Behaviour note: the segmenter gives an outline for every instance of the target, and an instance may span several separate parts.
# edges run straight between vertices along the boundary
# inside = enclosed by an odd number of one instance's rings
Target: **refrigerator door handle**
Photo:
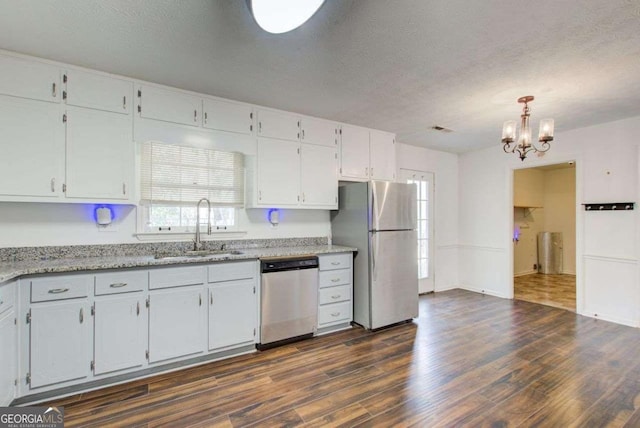
[[[376,238],[376,231],[372,231],[371,234],[371,248],[372,270],[372,279],[373,279],[377,278],[376,263],[376,254],[378,250],[378,241]]]

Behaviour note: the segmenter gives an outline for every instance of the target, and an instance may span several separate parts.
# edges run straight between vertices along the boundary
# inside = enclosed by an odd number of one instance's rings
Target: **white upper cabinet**
[[[338,125],[334,122],[305,117],[300,120],[301,127],[300,141],[305,143],[337,147],[339,138],[338,129]]]
[[[322,207],[330,209],[337,208],[338,202],[337,196],[338,192],[337,157],[337,152],[335,148],[308,144],[300,144],[301,153],[300,166],[302,201],[302,205],[312,207]]]
[[[0,56],[0,68],[2,75],[0,82],[0,94],[2,94],[31,99],[59,103],[62,97],[62,89],[60,83],[60,68],[55,66],[30,60],[23,59],[6,56]]]
[[[251,134],[253,130],[253,108],[249,105],[213,99],[203,99],[203,126],[209,129],[232,132],[243,134]]]
[[[65,136],[62,111],[59,105],[0,95],[0,175],[0,195],[48,198],[56,199],[61,197],[64,177]]]
[[[259,138],[257,148],[257,185],[258,193],[257,197],[259,205],[283,206],[295,206],[299,203],[300,165],[299,143],[288,141],[264,138]]]
[[[366,180],[369,178],[369,129],[348,125],[342,125],[341,132],[341,177],[346,178],[352,178]]]
[[[138,109],[141,118],[152,119],[186,125],[197,126],[201,126],[201,113],[202,103],[201,98],[184,93],[156,87],[141,85],[138,91]]]
[[[370,130],[370,178],[373,180],[380,180],[395,181],[396,162],[395,141],[395,135],[391,133],[380,131]]]
[[[65,73],[63,80],[65,84],[65,94],[66,104],[75,106],[95,109],[128,115],[131,111],[133,91],[133,86],[132,82],[102,75],[78,70],[70,70]]]
[[[298,141],[300,137],[300,119],[298,116],[288,113],[269,110],[258,110],[257,116],[258,124],[258,135],[262,137],[276,138],[285,140]]]
[[[68,107],[67,112],[67,137],[66,196],[72,198],[128,200],[131,196],[131,186],[130,182],[134,167],[134,145],[132,141],[132,129],[130,117],[114,113],[90,109]]]

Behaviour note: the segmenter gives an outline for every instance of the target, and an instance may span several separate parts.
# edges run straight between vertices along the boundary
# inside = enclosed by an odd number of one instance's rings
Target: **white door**
[[[133,175],[134,151],[131,120],[130,116],[90,109],[70,107],[67,110],[67,162],[66,169],[67,197],[76,198],[114,199],[123,200],[128,199],[131,189],[129,177]]]
[[[131,82],[106,76],[99,74],[76,70],[70,70],[66,72],[66,101],[67,105],[90,108],[124,114],[130,114],[133,103],[133,85]]]
[[[395,135],[391,133],[371,130],[370,133],[370,175],[372,180],[378,180],[395,181],[396,162],[395,143]]]
[[[5,56],[0,56],[0,70],[2,70],[2,79],[0,79],[0,94],[3,94],[37,100],[59,103],[62,97],[62,90],[60,86],[60,77],[61,73],[60,69],[56,66],[35,61]]]
[[[94,328],[94,357],[95,367],[93,372],[97,375],[142,366],[145,361],[146,341],[145,331],[146,324],[146,314],[145,301],[142,293],[125,293],[124,295],[108,296],[102,297],[95,302]]]
[[[293,141],[299,141],[300,131],[300,121],[299,117],[292,114],[268,110],[258,110],[258,135],[264,137],[283,139]]]
[[[233,132],[244,134],[251,134],[253,129],[253,118],[252,107],[249,105],[218,100],[210,99],[203,99],[203,127],[210,129]]]
[[[346,125],[342,125],[341,134],[341,164],[340,169],[342,178],[353,178],[369,180],[369,129]]]
[[[256,282],[252,279],[219,283],[209,287],[209,349],[212,350],[254,341],[256,329],[256,297],[255,290]]]
[[[301,155],[300,156],[300,164],[302,200],[302,205],[309,206],[321,206],[337,209],[338,203],[337,197],[338,191],[337,160],[337,152],[335,148],[331,147],[305,144],[300,144]]]
[[[318,119],[305,117],[301,119],[301,134],[300,141],[305,143],[337,147],[339,134],[338,133],[338,128],[337,123]]]
[[[15,389],[14,383],[17,378],[17,352],[16,325],[14,324],[15,314],[14,308],[0,314],[0,406],[8,406],[10,402],[14,399]]]
[[[257,155],[258,205],[298,205],[300,185],[300,164],[299,143],[282,140],[259,138],[257,148]]]
[[[401,181],[411,183],[415,183],[417,187],[417,212],[418,234],[418,247],[419,289],[420,293],[433,292],[435,288],[433,263],[434,257],[434,187],[434,173],[404,169],[400,169],[400,175]]]
[[[30,333],[30,360],[31,388],[35,388],[88,377],[90,373],[91,327],[91,318],[89,306],[86,301],[43,302],[32,306],[31,310]]]
[[[179,288],[152,292],[150,296],[149,317],[149,362],[156,362],[202,353],[205,347],[206,340],[203,315],[206,296],[206,290],[201,287],[181,287]]]
[[[62,186],[64,177],[65,133],[62,108],[56,104],[4,96],[0,96],[0,167],[0,195],[48,197],[54,199],[62,196]]]
[[[200,126],[201,122],[201,98],[181,92],[169,90],[151,86],[141,86],[137,95],[139,106],[140,117],[181,124],[195,126]]]

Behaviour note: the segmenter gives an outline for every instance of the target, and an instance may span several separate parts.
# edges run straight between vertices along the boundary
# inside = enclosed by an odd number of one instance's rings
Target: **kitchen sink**
[[[203,258],[221,256],[243,255],[243,252],[238,250],[195,250],[191,251],[187,251],[178,253],[159,253],[154,256],[157,259],[168,259]]]

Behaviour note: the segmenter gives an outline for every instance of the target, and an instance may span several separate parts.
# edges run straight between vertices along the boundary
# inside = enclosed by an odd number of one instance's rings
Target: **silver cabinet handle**
[[[331,262],[331,265],[337,266],[340,265],[340,262]]]
[[[0,300],[0,305],[1,307],[4,303],[4,301],[2,300]]]
[[[53,97],[57,97],[57,86],[55,82],[52,85],[52,95]]]
[[[210,304],[213,305],[213,294],[211,294],[210,297]]]
[[[197,110],[194,110],[194,122],[197,122]]]
[[[199,306],[202,306],[202,297],[200,293],[199,296]]]
[[[333,317],[336,317],[340,315],[340,312],[335,312],[331,313],[332,318]]]
[[[367,175],[369,175],[368,168],[367,166],[365,169],[365,175],[369,176]]]
[[[79,320],[81,324],[83,323],[84,319],[84,313],[83,308],[81,308],[79,314]]]
[[[126,96],[123,96],[123,109],[127,110],[126,109]]]
[[[61,294],[69,291],[69,288],[55,288],[57,289],[52,289],[48,290],[48,293],[51,294]]]
[[[127,283],[112,283],[111,285],[110,283],[110,288],[120,288],[124,287],[128,285]]]
[[[342,296],[340,295],[332,295],[331,298],[335,300],[336,299],[338,299]]]
[[[258,126],[260,134],[262,131],[262,125],[260,120],[258,125],[260,126]]]
[[[304,203],[306,200],[306,196],[304,192],[303,193],[303,197],[302,198]]]
[[[137,302],[136,311],[137,316],[141,315],[140,314],[140,304],[141,303]]]
[[[261,194],[261,190],[259,190],[259,200],[263,199],[262,198]]]
[[[204,112],[204,124],[207,124],[208,118],[208,113],[206,112]]]
[[[340,279],[338,278],[334,279],[333,279],[330,281],[335,283],[340,281]]]
[[[52,178],[51,181],[51,192],[54,193],[55,193],[55,178]]]
[[[123,183],[122,189],[123,193],[123,195],[126,195],[126,183]]]
[[[305,137],[305,131],[306,130],[302,129],[302,137],[303,141]]]
[[[372,167],[370,171],[371,173],[372,178],[374,175],[374,168]]]

